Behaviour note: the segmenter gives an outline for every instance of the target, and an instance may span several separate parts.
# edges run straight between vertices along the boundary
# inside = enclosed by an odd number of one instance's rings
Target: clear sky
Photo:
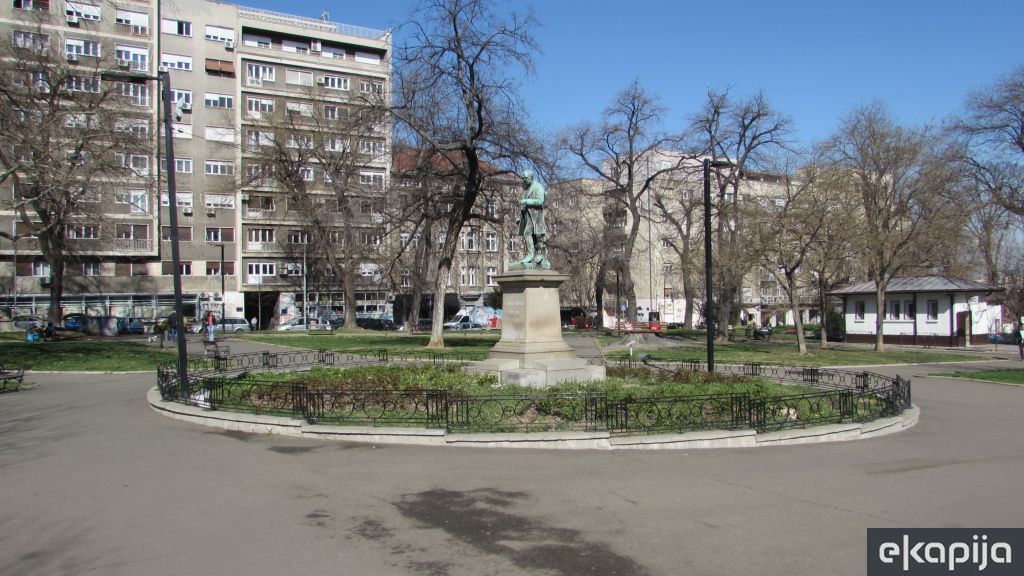
[[[535,124],[553,131],[583,120],[597,120],[614,95],[635,78],[668,109],[666,129],[678,129],[687,116],[697,111],[708,88],[729,89],[738,96],[762,91],[775,108],[793,118],[798,142],[808,143],[828,136],[853,107],[875,100],[883,101],[897,119],[907,124],[933,123],[958,110],[969,90],[983,88],[1024,63],[1024,0],[930,0],[742,0],[698,3],[687,0],[495,0],[496,7],[522,11],[531,6],[542,24],[536,35],[543,52],[536,57],[536,74],[523,85],[523,94]],[[326,6],[332,21],[383,29],[392,28],[407,20],[414,0],[385,0],[341,3],[322,0],[239,0],[238,4],[318,18]]]

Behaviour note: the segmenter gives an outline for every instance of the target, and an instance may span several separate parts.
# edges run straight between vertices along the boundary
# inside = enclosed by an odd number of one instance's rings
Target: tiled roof
[[[920,276],[916,277],[895,278],[889,282],[886,293],[935,292],[1002,292],[1004,288],[978,282],[943,276]],[[837,295],[875,294],[876,284],[873,280],[849,285],[832,291],[828,294]]]

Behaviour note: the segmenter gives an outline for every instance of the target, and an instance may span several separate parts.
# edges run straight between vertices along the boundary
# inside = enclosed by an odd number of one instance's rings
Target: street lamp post
[[[224,269],[225,263],[225,246],[222,240],[220,244],[220,268],[219,266],[221,285],[221,299],[222,303],[221,320],[222,335],[226,334],[225,319],[226,308],[225,277],[225,273]]]
[[[722,160],[713,160],[707,157],[703,161],[704,228],[705,266],[705,325],[707,332],[706,342],[707,350],[707,372],[714,372],[714,341],[716,330],[713,308],[713,292],[712,271],[713,267],[711,229],[711,167],[715,168],[731,166],[731,162]]]
[[[169,71],[162,70],[155,76],[139,73],[127,73],[108,71],[101,74],[102,79],[154,80],[160,84],[163,104],[167,181],[173,285],[176,340],[178,357],[179,395],[186,398],[190,393],[189,389],[186,340],[184,326],[181,272],[174,163],[172,116],[175,112]]]

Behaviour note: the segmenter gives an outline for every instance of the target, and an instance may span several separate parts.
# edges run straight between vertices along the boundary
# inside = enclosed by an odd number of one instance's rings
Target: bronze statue
[[[535,180],[534,172],[526,169],[523,173],[523,195],[520,201],[521,209],[516,221],[519,227],[519,232],[524,238],[527,253],[525,257],[517,263],[525,269],[550,269],[551,265],[547,257],[547,232],[544,217],[545,187]]]

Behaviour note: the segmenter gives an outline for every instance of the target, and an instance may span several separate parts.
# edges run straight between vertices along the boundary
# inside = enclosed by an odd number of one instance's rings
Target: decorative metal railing
[[[371,349],[345,352],[306,350],[280,353],[266,352],[189,360],[187,382],[179,382],[175,365],[162,365],[157,370],[158,387],[164,399],[214,409],[300,418],[314,424],[381,426],[417,426],[457,432],[606,431],[615,434],[640,434],[694,431],[752,429],[762,432],[833,423],[856,423],[897,415],[911,406],[911,382],[898,376],[891,378],[870,372],[776,366],[760,364],[718,365],[717,370],[723,374],[758,377],[785,384],[795,384],[821,391],[766,397],[742,393],[651,397],[640,394],[610,399],[607,393],[562,394],[538,390],[535,394],[482,396],[458,394],[443,390],[334,389],[303,382],[290,382],[258,375],[319,367],[348,367],[391,364],[424,365],[461,364],[482,358],[480,354],[448,352]],[[624,361],[620,366],[645,366],[665,370],[703,371],[704,365],[698,362],[646,364]]]

